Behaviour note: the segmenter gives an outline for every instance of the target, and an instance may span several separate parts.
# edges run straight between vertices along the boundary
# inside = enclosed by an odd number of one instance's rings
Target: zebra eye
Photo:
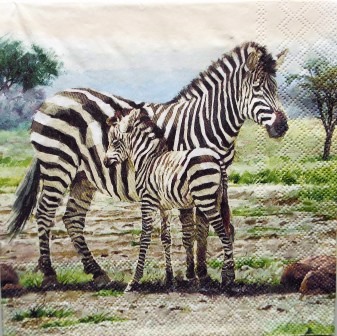
[[[111,146],[117,147],[116,146],[118,145],[118,140],[115,139],[111,141]]]
[[[262,84],[260,81],[253,84],[253,88],[256,92],[257,91],[261,90]]]

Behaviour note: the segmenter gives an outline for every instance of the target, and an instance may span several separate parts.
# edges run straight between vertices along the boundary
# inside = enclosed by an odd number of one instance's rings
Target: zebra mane
[[[232,61],[234,55],[238,55],[241,60],[241,52],[243,49],[247,58],[248,54],[248,48],[253,48],[262,54],[259,61],[259,66],[262,67],[263,71],[273,76],[277,75],[276,74],[276,62],[270,53],[268,53],[266,47],[259,44],[255,42],[246,42],[241,45],[236,47],[231,51],[222,55],[218,60],[214,62],[204,71],[199,73],[200,74],[187,85],[171,100],[167,104],[173,103],[177,101],[181,98],[185,96],[189,93],[201,83],[205,83],[205,78],[216,71],[219,66],[224,67],[224,61],[227,60]]]
[[[120,110],[116,112],[114,119],[119,119],[120,120],[131,113],[136,113],[135,120],[134,118],[133,123],[134,125],[137,121],[138,122],[142,125],[142,129],[145,130],[149,130],[146,132],[151,133],[155,134],[155,138],[160,139],[164,138],[164,131],[160,128],[157,125],[151,118],[148,113],[146,109],[145,109],[141,107],[137,109],[120,109]]]
[[[156,139],[163,139],[164,137],[164,131],[160,128],[157,125],[151,118],[148,113],[145,109],[141,108],[140,111],[140,113],[137,119],[140,122],[145,126],[144,129],[150,129],[150,132],[154,134]]]

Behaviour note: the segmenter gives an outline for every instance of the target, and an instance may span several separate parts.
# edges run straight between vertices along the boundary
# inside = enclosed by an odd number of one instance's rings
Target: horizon
[[[43,88],[49,96],[61,90],[76,87],[88,87],[137,101],[156,102],[164,102],[171,99],[214,61],[244,42],[253,41],[266,46],[269,52],[274,56],[286,48],[290,49],[285,62],[276,75],[281,93],[286,89],[285,78],[287,74],[300,72],[304,61],[314,56],[327,56],[330,61],[337,59],[337,26],[334,19],[337,15],[337,6],[329,2],[318,3],[314,2],[270,2],[256,3],[250,2],[224,3],[218,2],[210,4],[203,3],[178,5],[174,4],[164,4],[122,5],[104,6],[105,2],[95,3],[95,15],[91,15],[90,5],[81,7],[73,3],[63,3],[59,7],[45,2],[43,6],[26,1],[14,4],[8,3],[0,3],[4,22],[0,26],[0,35],[18,39],[28,44],[36,43],[46,49],[54,51],[64,65],[63,73],[48,87]],[[324,15],[324,20],[317,20],[320,9]],[[306,12],[305,21],[298,13]],[[45,15],[48,5],[51,10]]]

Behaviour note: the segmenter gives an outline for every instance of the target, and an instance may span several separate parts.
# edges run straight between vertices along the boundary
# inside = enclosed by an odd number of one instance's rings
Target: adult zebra
[[[52,266],[50,257],[49,236],[55,213],[67,189],[70,188],[69,198],[63,220],[73,243],[76,249],[81,256],[85,272],[93,274],[95,281],[99,284],[105,284],[109,279],[94,259],[86,244],[83,234],[85,218],[94,194],[98,190],[118,200],[137,200],[134,184],[134,173],[127,162],[113,170],[105,168],[103,162],[104,154],[108,144],[106,118],[114,115],[116,109],[143,107],[159,127],[165,130],[165,135],[169,148],[174,150],[187,149],[198,147],[210,147],[220,155],[226,169],[234,157],[234,142],[245,119],[250,119],[266,127],[270,137],[281,137],[288,129],[286,118],[278,99],[275,75],[285,56],[285,51],[278,55],[275,61],[265,48],[254,42],[249,42],[237,47],[214,63],[187,86],[171,101],[163,104],[144,103],[139,105],[131,101],[120,97],[107,95],[88,89],[76,89],[64,91],[47,100],[35,114],[32,124],[31,141],[36,150],[36,154],[29,171],[17,190],[17,196],[8,223],[9,233],[12,237],[21,231],[36,204],[40,181],[42,181],[42,188],[36,211],[40,250],[39,267],[44,275],[44,283],[56,282],[56,273]],[[197,273],[199,277],[204,277],[207,273],[205,258],[207,232],[198,232]],[[180,212],[180,218],[186,232],[194,230],[193,213],[187,209]],[[225,179],[222,210],[229,226],[229,211],[227,199],[227,183]],[[187,278],[194,277],[194,260],[188,260]],[[182,242],[187,250],[192,247],[192,239]]]
[[[165,250],[166,268],[166,285],[170,288],[173,284],[173,271],[171,263],[171,236],[167,221],[168,217],[168,211],[175,208],[192,210],[194,206],[206,222],[210,224],[218,235],[223,246],[224,254],[223,266],[221,272],[222,286],[226,288],[232,284],[235,279],[232,243],[229,236],[226,232],[220,207],[223,194],[221,162],[217,153],[210,148],[197,148],[181,151],[169,151],[163,133],[143,109],[135,109],[125,112],[126,116],[121,117],[122,114],[116,113],[116,117],[109,118],[108,122],[111,126],[109,133],[109,144],[104,161],[107,167],[114,166],[130,159],[135,171],[135,181],[136,191],[141,201],[142,223],[142,230],[140,241],[139,256],[135,274],[126,290],[133,290],[138,285],[143,275],[146,253],[151,240],[151,235],[159,210],[161,217],[161,239]],[[204,223],[198,223],[198,227]]]

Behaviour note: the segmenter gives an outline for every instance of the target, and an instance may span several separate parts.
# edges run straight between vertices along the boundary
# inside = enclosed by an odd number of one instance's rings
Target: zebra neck
[[[149,112],[157,126],[164,130],[169,149],[178,150],[182,150],[200,147],[208,147],[215,148],[219,151],[226,151],[231,147],[235,140],[244,121],[241,112],[241,95],[232,91],[233,87],[238,86],[231,83],[232,78],[222,77],[219,70],[217,77],[219,82],[212,81],[212,85],[207,81],[211,78],[211,73],[206,76],[196,84],[191,86],[186,92],[182,93],[179,99],[163,104],[149,104],[146,108]],[[222,76],[226,75],[222,70]]]
[[[138,147],[133,148],[131,155],[131,159],[134,165],[136,174],[147,170],[158,157],[168,151],[165,139],[154,138],[149,141],[145,141]],[[144,148],[139,148],[144,144]]]

